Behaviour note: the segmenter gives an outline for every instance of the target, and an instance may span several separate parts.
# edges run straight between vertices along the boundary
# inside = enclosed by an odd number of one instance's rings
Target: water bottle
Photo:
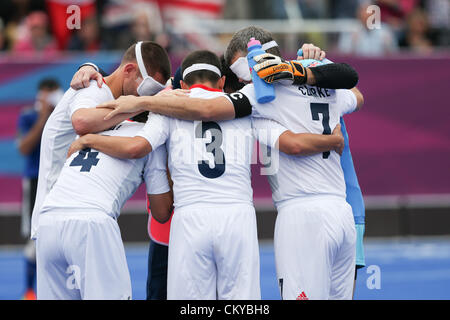
[[[261,79],[253,68],[256,63],[253,57],[265,53],[265,52],[262,48],[260,41],[254,39],[256,38],[251,38],[247,45],[248,49],[248,53],[247,58],[248,64],[251,70],[252,77],[256,98],[259,104],[267,103],[275,99],[275,91],[273,85],[267,83],[262,79]]]

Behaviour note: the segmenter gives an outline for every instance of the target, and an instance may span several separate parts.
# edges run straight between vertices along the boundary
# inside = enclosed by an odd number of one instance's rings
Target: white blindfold
[[[136,58],[139,69],[142,76],[143,80],[140,84],[137,89],[137,93],[141,96],[150,96],[155,94],[164,89],[165,85],[161,84],[152,77],[148,75],[143,60],[141,51],[142,41],[141,41],[136,44],[135,49]]]

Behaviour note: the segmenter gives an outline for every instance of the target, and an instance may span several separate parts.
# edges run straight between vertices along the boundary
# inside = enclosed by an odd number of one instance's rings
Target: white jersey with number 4
[[[65,213],[76,212],[102,212],[114,218],[118,217],[121,209],[125,203],[134,193],[140,184],[145,181],[148,194],[161,194],[170,191],[167,178],[166,165],[167,158],[165,146],[163,145],[152,153],[140,159],[120,159],[109,156],[94,149],[87,148],[73,154],[66,161],[57,181],[43,203],[41,210],[41,215],[51,211]],[[125,121],[110,130],[100,133],[103,135],[133,137],[141,130],[144,124],[131,121]]]
[[[258,104],[255,97],[253,84],[249,84],[239,91],[245,94],[254,107],[252,114],[255,118],[260,117],[275,120],[288,129],[296,133],[330,134],[339,122],[342,115],[352,112],[356,109],[357,102],[354,94],[349,90],[340,89],[336,90],[319,88],[312,86],[285,86],[278,84],[274,84],[276,97],[273,101],[263,104]],[[280,152],[279,167],[275,174],[268,176],[272,191],[273,199],[277,207],[284,201],[304,196],[320,194],[325,195],[333,195],[345,198],[346,194],[345,183],[339,155],[332,151],[310,156],[291,156]]]
[[[38,226],[39,212],[47,194],[49,193],[58,177],[66,159],[68,148],[77,136],[72,124],[71,118],[74,112],[81,108],[92,108],[103,102],[109,101],[114,99],[111,91],[105,83],[100,89],[95,81],[91,81],[91,86],[77,91],[70,88],[66,91],[64,95],[48,119],[44,128],[41,141],[39,172],[36,199],[32,215],[32,221],[31,238],[36,239],[35,234]]]
[[[142,132],[138,134],[148,140],[152,148],[156,148],[167,141],[169,167],[174,186],[174,208],[190,205],[248,204],[253,206],[250,175],[251,175],[250,167],[254,142],[251,118],[247,117],[231,120],[214,122],[190,121],[181,120],[155,114],[151,114]],[[223,92],[198,85],[191,88],[190,97],[209,99],[225,96]],[[279,136],[275,137],[269,144],[274,145]]]

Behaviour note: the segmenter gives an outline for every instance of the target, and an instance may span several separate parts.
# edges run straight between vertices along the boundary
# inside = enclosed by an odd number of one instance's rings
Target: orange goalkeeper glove
[[[300,63],[293,61],[286,61],[279,57],[272,54],[266,53],[261,55],[255,56],[254,60],[258,63],[252,68],[257,72],[258,76],[262,79],[267,83],[272,83],[283,80],[288,80],[292,81],[292,84],[299,85],[305,84],[307,80],[307,76],[306,69]]]

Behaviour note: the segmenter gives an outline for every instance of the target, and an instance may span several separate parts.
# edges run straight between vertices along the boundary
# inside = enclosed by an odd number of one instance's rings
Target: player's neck
[[[216,91],[223,91],[217,86],[217,82],[216,84],[214,84],[208,81],[204,81],[206,82],[202,82],[196,83],[189,88],[189,89],[196,88],[202,88],[207,90]]]
[[[122,95],[122,81],[119,77],[117,70],[110,75],[104,78],[106,84],[107,84],[111,91],[115,99],[116,99]]]

